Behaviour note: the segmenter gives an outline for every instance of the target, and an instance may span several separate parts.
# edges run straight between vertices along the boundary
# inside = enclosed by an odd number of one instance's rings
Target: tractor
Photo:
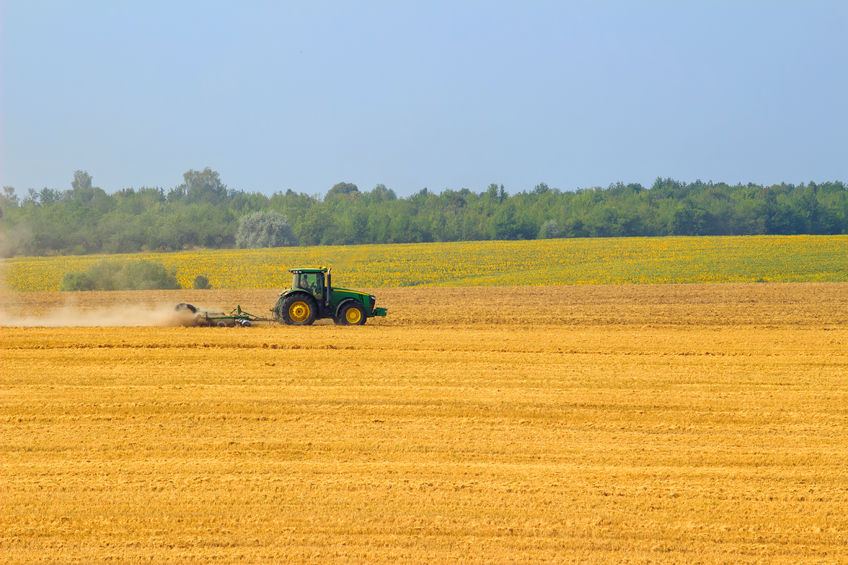
[[[290,325],[310,325],[317,319],[332,318],[337,325],[363,325],[370,316],[387,316],[387,308],[376,308],[376,297],[362,292],[343,288],[334,288],[331,283],[331,273],[329,268],[297,268],[288,270],[293,274],[292,287],[282,292],[272,311],[273,318],[260,317],[245,311],[239,305],[229,313],[201,309],[191,304],[185,303],[176,304],[177,320],[181,325],[208,327],[248,327],[258,323],[278,322]]]
[[[331,318],[339,325],[363,325],[369,317],[388,315],[386,309],[376,307],[376,297],[363,292],[332,286],[331,273],[329,268],[296,268],[288,270],[293,276],[291,288],[282,292],[276,304],[272,310],[275,321],[291,325],[311,325],[316,319]]]

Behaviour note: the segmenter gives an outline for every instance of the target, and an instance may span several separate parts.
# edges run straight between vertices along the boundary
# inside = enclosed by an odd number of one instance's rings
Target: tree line
[[[95,186],[88,172],[76,171],[70,189],[29,190],[22,198],[9,186],[0,195],[0,233],[4,234],[4,255],[37,255],[102,253],[282,245],[311,245],[580,237],[773,234],[848,234],[848,189],[843,182],[769,185],[686,182],[660,177],[650,186],[618,183],[607,187],[563,191],[544,184],[510,195],[502,185],[493,184],[483,191],[445,189],[438,193],[425,189],[404,198],[382,184],[363,192],[353,183],[337,183],[323,197],[287,190],[268,195],[228,188],[213,169],[186,171],[181,184],[168,190],[160,188],[128,188],[110,194]]]

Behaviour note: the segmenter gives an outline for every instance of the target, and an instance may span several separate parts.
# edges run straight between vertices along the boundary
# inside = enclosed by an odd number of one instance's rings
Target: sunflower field
[[[337,274],[336,284],[355,287],[462,286],[670,283],[777,282],[848,282],[848,236],[754,236],[601,238],[332,246],[293,247],[231,250],[187,250],[182,252],[42,257],[20,257],[4,260],[2,274],[7,288],[18,291],[57,291],[66,272],[81,271],[104,258],[156,261],[176,270],[179,283],[187,289],[198,275],[206,276],[214,289],[281,288],[289,284],[287,269],[298,266],[332,266]]]

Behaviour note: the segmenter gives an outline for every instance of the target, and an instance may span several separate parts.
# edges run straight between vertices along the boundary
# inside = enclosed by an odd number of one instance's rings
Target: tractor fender
[[[364,311],[365,309],[364,305],[360,302],[352,298],[346,298],[338,304],[335,310],[334,314],[334,318],[338,318],[342,309],[346,305],[352,303],[359,305]]]
[[[298,289],[294,290],[291,290],[280,294],[278,302],[290,296],[298,295],[315,300],[311,293]]]

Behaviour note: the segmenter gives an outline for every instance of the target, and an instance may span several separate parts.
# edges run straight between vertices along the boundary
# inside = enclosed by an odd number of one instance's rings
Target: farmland
[[[337,282],[355,287],[526,285],[532,286],[582,284],[758,282],[848,282],[848,236],[774,236],[557,239],[548,240],[304,247],[246,250],[210,250],[106,256],[44,257],[22,257],[4,261],[6,286],[19,291],[58,291],[64,273],[83,270],[103,258],[155,260],[175,269],[180,283],[187,289],[198,274],[207,275],[215,289],[251,289],[278,288],[286,280],[285,267],[322,264],[332,266],[343,276]]]
[[[385,288],[376,293],[391,315],[362,327],[206,329],[202,328],[0,328],[0,499],[0,549],[6,562],[188,561],[201,562],[361,561],[474,562],[553,561],[839,561],[848,547],[848,411],[848,286],[844,283],[653,285],[467,288]],[[73,298],[78,312],[146,307],[181,300],[264,309],[274,300],[274,290],[81,293]],[[47,314],[66,299],[60,292],[30,292],[1,298],[7,316]]]

